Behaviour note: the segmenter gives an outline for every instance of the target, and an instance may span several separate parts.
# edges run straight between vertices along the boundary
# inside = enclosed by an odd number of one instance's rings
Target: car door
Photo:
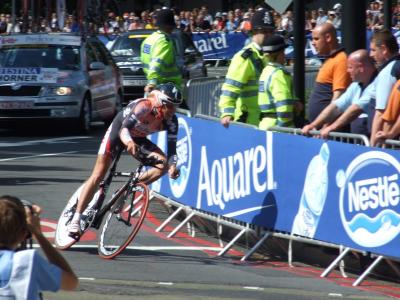
[[[92,43],[96,51],[96,54],[101,62],[105,65],[104,72],[104,82],[103,84],[101,104],[102,112],[107,118],[114,114],[118,95],[118,90],[121,84],[120,81],[118,69],[108,49],[100,41],[96,39]]]
[[[92,116],[96,119],[102,106],[98,104],[101,99],[102,95],[102,87],[105,80],[104,69],[101,64],[98,64],[99,60],[93,47],[90,43],[86,43],[85,47],[87,59],[88,83],[90,91],[92,102],[91,100],[92,106]]]

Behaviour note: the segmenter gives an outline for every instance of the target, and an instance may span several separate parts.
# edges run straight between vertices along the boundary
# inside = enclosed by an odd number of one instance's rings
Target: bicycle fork
[[[132,194],[130,201],[130,205],[122,210],[124,211],[122,212],[121,212],[117,215],[117,219],[122,222],[128,226],[131,226],[131,217],[135,217],[139,212],[140,215],[140,212],[143,206],[143,204],[144,203],[139,203],[143,197],[143,195],[141,192],[139,197],[135,197],[137,187],[134,186],[129,188],[130,192],[127,194]],[[127,212],[127,216],[126,221],[120,214],[124,212]]]

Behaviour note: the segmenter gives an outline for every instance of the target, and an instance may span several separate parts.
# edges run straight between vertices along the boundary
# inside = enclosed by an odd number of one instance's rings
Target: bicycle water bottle
[[[292,230],[292,234],[296,234],[307,237],[313,238],[317,228],[320,216],[323,210],[325,201],[327,196],[328,186],[328,163],[330,152],[327,144],[325,142],[321,147],[319,154],[313,157],[307,169],[303,190],[298,211],[293,223]]]

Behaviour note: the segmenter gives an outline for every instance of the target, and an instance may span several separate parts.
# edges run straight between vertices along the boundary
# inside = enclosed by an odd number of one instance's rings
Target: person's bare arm
[[[31,212],[29,208],[26,208],[27,222],[29,231],[30,231],[35,239],[39,244],[49,262],[57,266],[62,270],[61,283],[60,288],[64,290],[73,290],[77,288],[79,281],[69,264],[59,252],[59,251],[52,246],[52,245],[46,238],[41,231],[39,214],[41,209],[35,205],[32,206],[33,212]]]
[[[333,93],[333,95],[331,101],[333,101],[339,98],[346,90],[344,89],[338,89],[340,90],[335,90]]]
[[[323,125],[331,123],[334,120],[340,115],[340,111],[334,103],[330,103],[318,116],[313,122],[303,127],[302,132],[304,134],[308,134],[312,130],[321,128]]]
[[[371,146],[376,146],[377,142],[376,136],[377,132],[382,130],[383,124],[382,116],[384,111],[376,109],[375,112],[374,118],[372,124],[371,135],[370,142]]]
[[[351,105],[351,106],[332,123],[326,127],[321,130],[321,137],[325,139],[327,138],[330,132],[335,131],[343,127],[351,122],[357,118],[364,111],[358,105],[354,104]]]

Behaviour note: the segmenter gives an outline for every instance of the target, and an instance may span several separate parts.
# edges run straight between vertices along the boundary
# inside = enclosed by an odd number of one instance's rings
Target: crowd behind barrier
[[[228,59],[246,43],[248,33],[251,29],[250,20],[255,11],[262,6],[258,6],[232,9],[225,12],[216,12],[210,13],[206,6],[189,10],[180,10],[174,7],[176,26],[186,32],[194,33],[193,40],[206,59]],[[84,23],[81,16],[85,14],[77,10],[73,12],[67,11],[60,13],[60,18],[55,11],[47,16],[34,17],[24,14],[16,16],[14,24],[10,13],[0,13],[0,34],[8,34],[14,32],[53,32],[57,31],[72,32],[93,31],[100,34],[106,34],[108,38],[128,30],[143,29],[155,29],[155,18],[158,7],[151,10],[124,12],[121,16],[112,11],[103,11],[104,24]],[[305,29],[307,33],[306,57],[311,58],[316,57],[316,53],[310,42],[310,31],[317,25],[327,22],[332,23],[336,29],[341,29],[342,5],[338,3],[331,7],[321,7],[317,10],[315,9],[306,11]],[[368,33],[383,28],[383,4],[378,1],[371,1],[366,11],[367,29]],[[281,14],[271,8],[271,10],[277,32],[287,37],[289,42],[291,42],[293,27],[293,12],[289,10]],[[400,26],[400,3],[392,7],[393,14],[392,23],[393,30],[397,33]],[[293,59],[293,49],[291,45],[286,51],[287,59]],[[224,41],[232,39],[232,44],[228,41],[229,47],[224,47]]]

